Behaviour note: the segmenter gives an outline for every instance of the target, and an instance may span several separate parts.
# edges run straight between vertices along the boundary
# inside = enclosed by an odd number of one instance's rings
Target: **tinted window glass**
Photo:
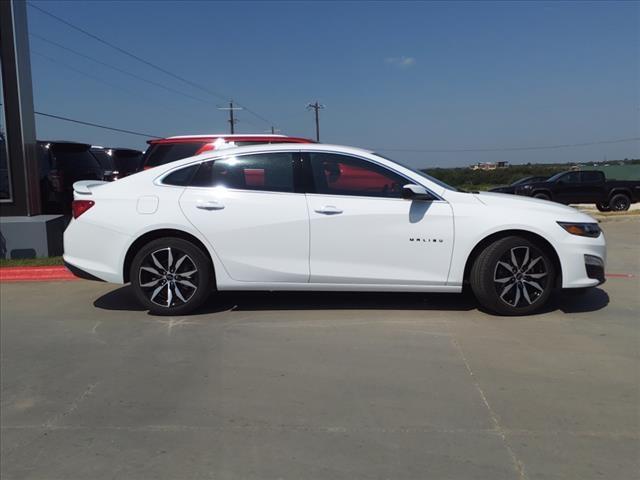
[[[113,170],[114,166],[112,158],[105,150],[101,149],[91,149],[91,151],[94,156],[98,161],[101,167],[105,170]]]
[[[316,193],[340,195],[368,196],[392,198],[402,198],[402,185],[409,183],[401,176],[385,168],[365,160],[343,155],[319,153],[310,153],[311,165],[315,185]]]
[[[163,184],[179,186],[184,186],[188,185],[192,178],[194,174],[199,168],[200,164],[196,164],[183,168],[171,173],[162,180]]]
[[[50,148],[50,152],[54,162],[55,168],[66,170],[76,173],[80,171],[95,170],[101,170],[100,165],[96,159],[91,153],[89,149],[83,146],[68,145],[62,144],[51,144]]]
[[[115,169],[122,173],[130,173],[135,172],[140,168],[142,157],[142,153],[134,150],[116,150],[114,149],[112,153],[112,157]]]
[[[602,181],[602,175],[600,172],[596,171],[583,171],[582,174],[582,181],[585,182],[589,182],[594,183]]]
[[[580,173],[578,172],[571,172],[562,176],[562,177],[559,179],[565,183],[579,183],[580,181]]]
[[[203,142],[197,142],[195,143],[154,144],[151,145],[145,154],[144,165],[147,167],[153,167],[165,164],[174,161],[194,156],[198,150],[202,147]]]
[[[219,160],[203,162],[192,181],[190,186],[208,187],[222,186],[235,189],[269,191],[294,192],[293,169],[293,153],[266,153],[260,154],[229,157]]]

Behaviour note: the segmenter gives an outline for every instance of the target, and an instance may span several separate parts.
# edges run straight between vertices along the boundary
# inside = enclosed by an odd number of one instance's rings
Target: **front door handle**
[[[315,209],[315,212],[318,213],[328,215],[334,215],[343,213],[343,210],[340,209],[335,206],[331,205],[326,205],[318,209]]]
[[[225,205],[217,201],[201,201],[197,202],[196,207],[196,208],[206,210],[220,210],[225,208]]]

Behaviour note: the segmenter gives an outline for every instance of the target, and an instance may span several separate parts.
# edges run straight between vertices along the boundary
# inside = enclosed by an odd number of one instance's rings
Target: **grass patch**
[[[55,257],[38,258],[26,259],[0,259],[0,267],[16,267],[39,266],[59,266],[63,265],[63,260],[62,256],[57,256]]]

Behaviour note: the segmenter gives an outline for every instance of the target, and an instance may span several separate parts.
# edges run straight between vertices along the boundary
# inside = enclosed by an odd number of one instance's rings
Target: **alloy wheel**
[[[548,282],[548,271],[546,263],[541,254],[527,246],[513,247],[503,255],[495,266],[493,279],[496,291],[501,301],[512,307],[526,307],[536,302],[547,288]]]
[[[143,292],[152,303],[167,308],[186,304],[193,296],[198,288],[198,270],[192,258],[184,252],[174,247],[168,247],[153,251],[144,258],[139,269],[139,284]]]

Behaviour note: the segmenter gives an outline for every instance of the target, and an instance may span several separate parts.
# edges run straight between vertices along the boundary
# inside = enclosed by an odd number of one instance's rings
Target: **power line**
[[[164,138],[162,137],[149,134],[137,132],[129,130],[116,128],[89,122],[73,119],[52,114],[35,111],[34,110],[34,114],[42,116],[56,119],[73,123],[100,128],[113,131],[151,138]]]
[[[537,146],[510,147],[488,148],[469,148],[447,149],[417,149],[393,148],[377,149],[377,151],[388,151],[424,153],[443,153],[466,152],[497,152],[520,151],[533,150],[556,149],[589,146],[604,144],[610,144],[623,143],[635,141],[640,141],[640,137],[632,137],[613,140],[606,140],[580,143],[564,144]]]
[[[185,83],[195,88],[226,101],[229,97],[194,82],[163,68],[108,41],[82,28],[77,26],[58,16],[30,2],[29,1],[28,5],[42,13],[95,40],[113,49],[169,76]],[[238,104],[247,111],[268,124],[273,123],[261,115],[245,106]]]
[[[213,102],[185,93],[162,84],[148,79],[115,66],[109,64],[65,46],[34,33],[30,33],[29,35],[39,40],[53,45],[61,49],[65,50],[83,58],[87,59],[101,65],[131,77],[174,93],[184,96],[202,103],[208,103],[213,104]]]

